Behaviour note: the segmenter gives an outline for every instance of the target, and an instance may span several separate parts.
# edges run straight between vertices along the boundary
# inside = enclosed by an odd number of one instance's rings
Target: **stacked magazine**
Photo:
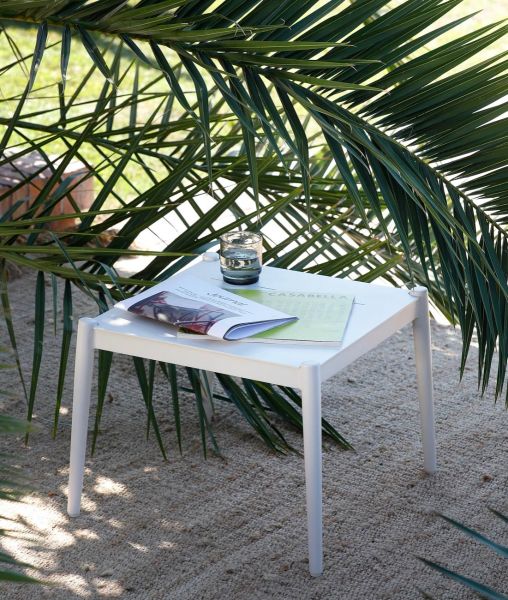
[[[183,274],[169,279],[134,297],[119,302],[115,306],[140,316],[155,319],[177,328],[177,337],[201,340],[208,339],[264,343],[325,344],[340,346],[353,305],[354,297],[349,295],[292,290],[274,290],[261,288],[247,289],[226,289],[209,283],[192,276]]]
[[[349,295],[321,292],[286,290],[274,290],[254,289],[252,290],[236,290],[236,294],[274,309],[284,309],[298,317],[297,321],[281,326],[277,326],[261,333],[256,334],[243,341],[271,343],[315,343],[320,344],[341,345],[354,301],[354,297]]]

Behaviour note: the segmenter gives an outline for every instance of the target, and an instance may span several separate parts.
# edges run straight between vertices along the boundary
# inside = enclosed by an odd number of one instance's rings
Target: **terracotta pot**
[[[27,181],[0,202],[0,216],[4,214],[17,204],[19,204],[9,216],[9,220],[14,220],[24,214],[29,209],[52,174],[52,170],[39,152],[35,151],[14,160],[0,167],[0,196],[23,182]],[[79,210],[85,212],[91,207],[94,199],[93,178],[88,176],[90,171],[80,160],[72,160],[66,168],[60,181],[53,187],[52,194],[64,182],[71,191],[61,199],[47,216],[54,215],[72,214],[77,212],[72,205],[69,196],[71,196]],[[69,218],[47,222],[44,226],[49,229],[56,231],[73,230],[79,223],[81,219]],[[35,217],[44,211],[43,205],[31,216]],[[62,159],[52,161],[53,169],[57,168]]]

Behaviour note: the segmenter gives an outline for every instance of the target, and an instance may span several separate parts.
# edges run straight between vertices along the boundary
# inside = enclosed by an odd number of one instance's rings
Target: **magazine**
[[[283,309],[298,317],[297,321],[279,326],[243,339],[242,342],[251,342],[285,344],[327,345],[337,347],[341,345],[354,302],[354,296],[350,295],[324,292],[314,292],[290,290],[250,289],[236,289],[233,293],[244,298],[254,301],[276,310]],[[191,332],[179,331],[177,336],[203,340],[204,337]]]
[[[191,332],[208,336],[212,338],[226,340],[236,340],[259,333],[276,326],[295,321],[297,317],[273,308],[259,304],[251,300],[210,284],[192,276],[183,274],[166,280],[144,292],[126,300],[119,302],[114,306],[141,316],[152,318]]]
[[[240,290],[234,292],[240,296],[260,303],[274,309],[278,309],[282,307],[298,317],[297,321],[259,333],[243,341],[271,343],[297,343],[341,346],[354,301],[354,296],[343,294],[320,292],[275,290]]]

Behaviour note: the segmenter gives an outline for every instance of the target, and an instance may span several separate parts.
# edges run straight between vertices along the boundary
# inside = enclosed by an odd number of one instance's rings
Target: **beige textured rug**
[[[324,385],[324,413],[353,444],[357,452],[344,452],[325,441],[324,472],[325,575],[313,580],[307,572],[303,463],[299,455],[280,456],[270,453],[231,407],[218,404],[215,419],[217,438],[227,460],[212,456],[203,460],[196,409],[191,395],[184,406],[184,454],[178,454],[167,383],[157,381],[156,406],[171,459],[164,464],[154,439],[145,440],[145,410],[129,358],[115,356],[97,455],[87,459],[83,513],[70,521],[65,512],[70,432],[71,368],[56,441],[50,435],[59,356],[59,342],[48,325],[35,417],[39,429],[25,448],[20,439],[1,439],[1,446],[30,476],[37,491],[27,497],[25,506],[0,506],[0,514],[19,514],[33,529],[33,540],[3,540],[3,548],[38,567],[41,576],[54,583],[53,588],[0,585],[0,598],[13,599],[127,598],[135,600],[262,599],[338,599],[353,600],[422,598],[421,588],[437,599],[463,599],[475,596],[427,568],[415,557],[425,556],[508,593],[507,563],[434,516],[435,511],[443,512],[507,544],[508,529],[489,512],[487,506],[508,512],[507,486],[508,460],[506,455],[508,415],[501,401],[494,405],[491,391],[481,400],[476,391],[475,348],[463,382],[458,381],[460,341],[454,329],[433,325],[433,343],[439,470],[433,478],[423,475],[411,331],[407,328]],[[16,326],[27,379],[32,355],[33,281],[26,276],[11,283],[11,300],[16,313]],[[0,371],[0,388],[10,390],[2,401],[2,410],[23,417],[24,403],[15,371]],[[76,315],[92,315],[96,310],[87,298],[75,296]],[[290,441],[301,448],[300,436],[289,430]],[[9,343],[2,323],[2,343]]]

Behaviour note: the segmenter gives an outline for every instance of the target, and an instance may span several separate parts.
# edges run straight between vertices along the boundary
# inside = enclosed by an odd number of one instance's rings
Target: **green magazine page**
[[[238,290],[231,291],[248,299],[278,310],[283,311],[298,317],[298,321],[273,328],[262,333],[249,337],[249,341],[298,342],[318,342],[334,344],[341,344],[347,324],[353,306],[354,296],[330,293],[317,293],[301,291],[263,290]]]

